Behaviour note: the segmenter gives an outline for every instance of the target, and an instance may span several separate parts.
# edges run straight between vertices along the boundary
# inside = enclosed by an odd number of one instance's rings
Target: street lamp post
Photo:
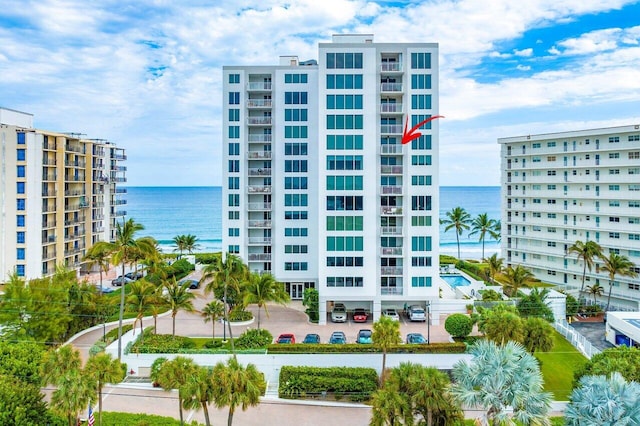
[[[429,344],[431,343],[430,340],[430,330],[431,314],[430,305],[431,307],[431,303],[429,300],[427,303],[427,340]]]

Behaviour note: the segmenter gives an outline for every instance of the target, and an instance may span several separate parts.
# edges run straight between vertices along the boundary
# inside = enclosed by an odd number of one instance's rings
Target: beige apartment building
[[[124,150],[105,140],[89,139],[81,134],[46,131],[33,128],[33,115],[0,107],[0,142],[1,146],[0,201],[2,212],[0,219],[0,271],[3,282],[12,271],[29,280],[54,274],[57,264],[80,272],[83,268],[83,258],[88,248],[97,241],[109,241],[115,237],[115,221],[126,214],[124,209],[126,189],[117,186],[126,181],[126,167],[121,164],[126,158]]]

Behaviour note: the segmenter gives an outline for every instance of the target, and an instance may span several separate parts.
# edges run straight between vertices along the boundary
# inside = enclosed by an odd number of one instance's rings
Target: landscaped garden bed
[[[374,368],[348,367],[328,367],[330,368],[284,366],[280,372],[279,381],[279,398],[298,399],[302,398],[315,399],[321,398],[339,400],[345,398],[354,402],[367,401],[378,386],[378,375]]]

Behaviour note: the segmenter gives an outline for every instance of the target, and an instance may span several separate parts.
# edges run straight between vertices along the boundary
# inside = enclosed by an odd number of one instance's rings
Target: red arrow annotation
[[[426,119],[420,122],[413,127],[407,132],[409,118],[408,115],[405,123],[403,135],[402,140],[401,139],[402,144],[406,144],[423,135],[418,130],[421,126],[429,122],[438,118],[446,118],[443,116],[437,115]]]

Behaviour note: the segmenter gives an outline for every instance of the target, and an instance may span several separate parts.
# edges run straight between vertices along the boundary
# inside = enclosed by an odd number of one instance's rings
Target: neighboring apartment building
[[[635,272],[640,272],[640,125],[630,125],[610,128],[504,138],[497,140],[501,145],[502,225],[502,253],[507,265],[521,264],[529,268],[539,279],[564,287],[576,295],[582,283],[583,264],[573,254],[568,255],[567,250],[576,240],[597,242],[603,247],[605,256],[612,252],[626,256],[636,264]],[[614,308],[637,310],[640,306],[640,280],[617,276],[613,287],[611,303]],[[600,284],[608,294],[609,289],[608,276],[597,267],[587,273],[585,287]]]
[[[126,215],[121,208],[126,202],[124,196],[126,189],[117,187],[118,183],[126,182],[126,168],[121,164],[126,158],[123,149],[103,140],[86,139],[79,134],[59,133],[34,129],[32,114],[0,108],[0,136],[2,163],[0,174],[0,191],[2,210],[0,221],[0,243],[2,247],[0,258],[0,271],[3,281],[14,269],[19,276],[29,279],[52,275],[59,264],[80,271],[84,265],[82,259],[88,248],[97,241],[111,241],[115,236],[115,220]]]
[[[421,127],[422,136],[406,146],[401,144],[405,119],[409,120],[409,128],[438,112],[438,45],[431,43],[373,43],[372,35],[335,35],[331,43],[320,43],[318,60],[300,62],[293,56],[282,57],[278,66],[225,66],[223,70],[223,150],[223,249],[239,255],[254,272],[270,272],[285,285],[292,299],[301,299],[305,288],[317,288],[320,296],[320,321],[324,322],[333,302],[345,303],[348,308],[363,307],[380,316],[381,309],[423,304],[438,297],[437,278],[439,249],[438,214],[438,123],[433,121]]]

